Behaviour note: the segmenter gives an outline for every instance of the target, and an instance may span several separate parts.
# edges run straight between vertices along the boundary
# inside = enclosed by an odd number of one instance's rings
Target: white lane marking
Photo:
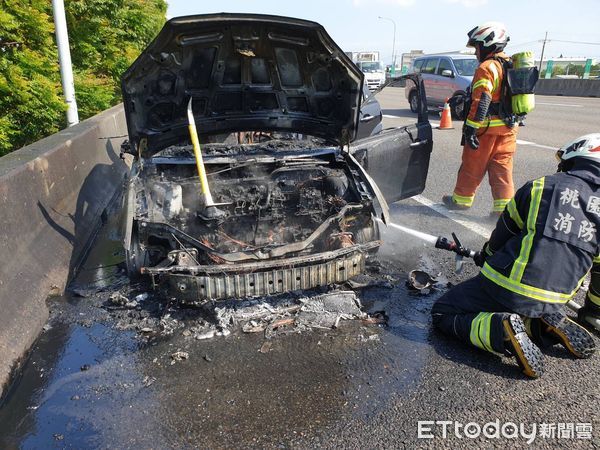
[[[541,102],[536,102],[536,104],[541,105],[558,106],[567,107],[582,108],[583,106],[584,105],[572,104],[557,103]]]
[[[386,118],[399,119],[403,117],[400,116],[391,115],[387,114],[383,114],[383,117]]]
[[[533,146],[546,149],[557,150],[558,148],[559,147],[548,146],[540,144],[539,144],[529,141],[522,140],[518,140],[515,142],[519,145]]]
[[[492,229],[481,225],[466,218],[460,216],[456,213],[447,209],[443,204],[436,203],[421,195],[417,195],[410,198],[430,208],[436,212],[457,223],[477,234],[487,239],[491,235]]]

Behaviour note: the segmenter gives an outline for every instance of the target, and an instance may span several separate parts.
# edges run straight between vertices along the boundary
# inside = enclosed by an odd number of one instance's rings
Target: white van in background
[[[417,58],[413,61],[411,72],[421,74],[425,87],[427,105],[434,107],[443,107],[445,100],[455,95],[465,94],[472,81],[474,73],[479,64],[475,55],[457,54],[431,55],[425,55]],[[418,112],[418,100],[414,84],[408,79],[404,90],[412,112]],[[451,111],[455,117],[460,115],[458,111]]]

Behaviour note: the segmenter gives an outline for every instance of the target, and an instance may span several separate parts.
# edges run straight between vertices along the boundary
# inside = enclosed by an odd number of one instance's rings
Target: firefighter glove
[[[482,251],[477,251],[473,257],[474,262],[476,266],[481,267],[484,265],[486,256],[484,252]]]
[[[463,133],[466,144],[474,150],[477,150],[479,147],[479,140],[476,134],[476,129],[470,126],[465,126],[464,129]]]
[[[490,254],[489,250],[489,246],[488,242],[486,242],[483,247],[481,251],[476,252],[473,258],[475,265],[479,267],[483,267],[484,264],[488,255]]]

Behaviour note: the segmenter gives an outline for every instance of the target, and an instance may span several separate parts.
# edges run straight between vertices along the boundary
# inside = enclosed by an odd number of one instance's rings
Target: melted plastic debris
[[[361,310],[362,306],[359,299],[353,291],[333,291],[328,293],[296,298],[288,296],[238,302],[221,303],[213,309],[215,323],[204,322],[186,329],[181,333],[186,337],[201,340],[209,339],[220,336],[226,336],[236,329],[240,329],[246,333],[263,333],[267,339],[279,334],[296,333],[316,328],[323,329],[337,328],[341,320],[366,319],[368,315]]]
[[[374,277],[368,274],[360,274],[346,281],[346,284],[352,289],[357,289],[378,287],[383,288],[389,289],[393,289],[398,280],[388,275],[384,275],[379,277]]]
[[[113,305],[118,306],[129,309],[132,309],[138,306],[138,301],[134,299],[135,300],[129,300],[129,298],[119,292],[114,292],[116,293],[111,294],[109,298],[109,302]]]
[[[296,318],[296,324],[308,328],[336,328],[339,324],[340,320],[364,319],[367,315],[362,311],[360,301],[353,291],[335,291],[330,293],[325,294],[312,298],[302,299],[300,300],[303,304]]]
[[[424,271],[420,270],[412,270],[409,274],[407,283],[410,288],[417,290],[422,291],[431,287],[435,283],[435,279],[431,275]]]
[[[174,299],[165,304],[164,300],[154,295],[134,290],[121,289],[113,294],[103,306],[116,321],[115,328],[123,330],[135,330],[140,338],[148,342],[152,342],[163,337],[179,334],[189,340],[205,340],[227,336],[236,331],[247,333],[263,333],[265,338],[269,339],[278,335],[308,331],[312,329],[333,329],[338,327],[343,320],[363,320],[365,325],[380,325],[386,323],[387,317],[382,314],[372,318],[363,311],[361,303],[355,292],[350,290],[333,290],[329,292],[312,293],[308,295],[304,290],[288,294],[241,301],[235,300],[220,302],[202,309],[192,308],[184,308]]]
[[[171,363],[169,364],[173,365],[177,362],[189,359],[189,353],[187,352],[181,351],[179,350],[171,354]]]
[[[301,306],[295,298],[289,296],[257,300],[250,300],[239,302],[229,302],[223,303],[214,308],[214,314],[219,326],[223,328],[244,324],[247,322],[284,316],[298,311]]]

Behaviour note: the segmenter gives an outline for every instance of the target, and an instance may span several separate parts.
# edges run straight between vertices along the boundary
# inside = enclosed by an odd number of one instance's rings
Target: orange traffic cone
[[[447,98],[444,105],[443,109],[439,126],[437,128],[441,130],[444,129],[454,129],[451,117],[451,113],[449,105],[449,99]]]

